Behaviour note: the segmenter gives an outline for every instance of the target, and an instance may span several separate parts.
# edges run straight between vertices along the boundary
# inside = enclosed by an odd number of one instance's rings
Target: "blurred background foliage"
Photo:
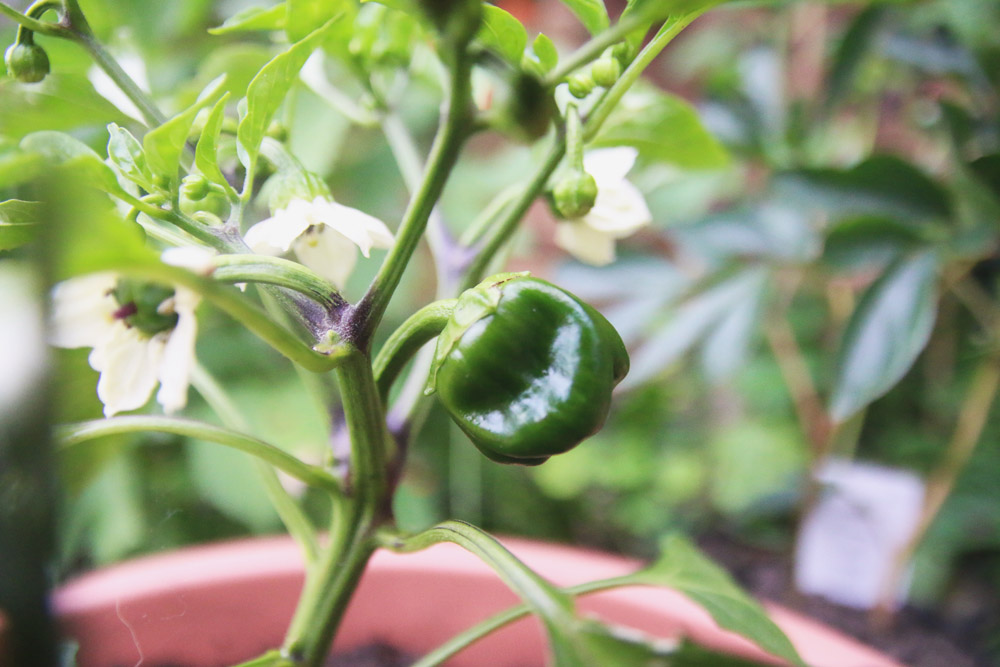
[[[650,556],[661,534],[679,527],[696,536],[721,536],[783,558],[790,552],[813,466],[829,453],[910,469],[937,484],[954,470],[948,447],[973,374],[997,359],[1000,192],[1000,4],[990,0],[928,0],[884,3],[732,2],[699,19],[651,68],[650,81],[678,97],[655,98],[641,113],[662,115],[645,151],[669,143],[668,157],[644,154],[630,177],[647,195],[655,226],[619,244],[620,260],[600,270],[570,261],[552,244],[553,218],[543,204],[532,210],[513,254],[515,268],[530,268],[601,307],[629,343],[633,367],[606,427],[584,445],[533,470],[484,461],[438,409],[429,412],[395,507],[403,527],[419,528],[448,517],[470,520],[493,532],[549,538]],[[111,438],[62,458],[61,571],[68,573],[141,553],[198,542],[280,530],[250,464],[239,455],[164,435],[149,435],[161,446],[136,448],[134,436]],[[993,414],[916,554],[911,599],[944,622],[971,627],[981,654],[1000,658],[1000,631],[995,623],[1000,592],[1000,418]],[[149,87],[169,113],[183,108],[220,72],[236,99],[276,48],[268,32],[205,34],[250,4],[239,0],[150,3],[139,0],[89,0],[81,3],[99,35],[125,60],[143,61]],[[226,318],[203,307],[197,357],[226,384],[263,438],[317,462],[325,452],[329,417],[283,360]],[[377,131],[354,126],[314,91],[300,85],[282,111],[290,146],[306,165],[327,177],[335,198],[389,221],[397,219],[407,195],[392,157]],[[11,197],[38,166],[14,149],[18,138],[38,129],[63,129],[101,150],[109,121],[135,127],[135,122],[94,91],[85,54],[74,45],[44,39],[54,73],[30,88],[0,77],[0,187]],[[529,150],[486,135],[473,142],[446,192],[443,214],[457,231],[469,223],[498,188],[523,174]],[[418,72],[406,92],[405,121],[425,141],[438,117],[434,77],[420,75],[419,55],[398,50],[409,41],[374,21],[366,52],[384,59],[387,75],[406,64]],[[57,350],[61,422],[101,415],[85,350]],[[533,33],[542,29],[563,47],[578,43],[584,34],[557,3],[506,3]],[[434,295],[431,269],[417,257],[388,316],[386,331]],[[327,74],[348,97],[365,101],[347,57]],[[346,291],[356,297],[377,266],[363,261]],[[609,126],[612,133],[632,132],[627,114]],[[193,391],[191,413],[210,415]],[[12,27],[2,24],[3,44],[13,41]]]

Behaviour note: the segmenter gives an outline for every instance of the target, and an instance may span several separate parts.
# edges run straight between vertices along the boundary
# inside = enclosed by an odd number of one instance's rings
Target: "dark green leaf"
[[[208,85],[199,96],[195,103],[183,111],[147,133],[143,139],[143,146],[149,168],[155,173],[171,179],[176,179],[181,157],[192,125],[197,114],[202,108],[214,102],[222,93],[225,77],[219,77]]]
[[[579,642],[593,665],[614,665],[618,667],[670,667],[674,665],[673,656],[677,648],[677,643],[645,636],[633,629],[605,625],[595,622],[587,622],[579,633]]]
[[[36,202],[17,200],[0,201],[0,251],[13,249],[25,244],[33,239],[37,232],[37,225],[42,218],[41,205]]]
[[[238,151],[241,162],[248,167],[256,162],[260,145],[269,124],[297,77],[300,70],[310,55],[321,43],[327,32],[339,20],[335,18],[268,62],[252,80],[247,91],[245,115],[240,120],[237,132]]]
[[[606,29],[609,25],[609,18],[604,3],[600,0],[561,0],[576,16],[584,26],[592,35],[596,35]]]
[[[148,167],[142,146],[132,134],[114,123],[108,125],[109,139],[107,150],[110,159],[124,177],[137,184],[148,192],[154,191],[154,178]]]
[[[860,65],[871,50],[881,22],[886,10],[884,5],[872,4],[857,15],[846,32],[836,51],[828,78],[826,103],[831,106],[848,90]]]
[[[285,27],[286,13],[285,3],[281,3],[275,6],[267,8],[257,7],[251,7],[240,11],[228,19],[218,27],[209,29],[209,33],[216,35],[238,32],[264,30],[280,30]]]
[[[873,216],[861,216],[842,220],[831,229],[824,244],[823,257],[825,262],[839,269],[849,271],[868,271],[875,267],[884,267],[903,252],[911,250],[927,241],[918,229],[892,218]]]
[[[641,159],[651,162],[664,163],[690,169],[710,169],[725,166],[729,159],[724,148],[703,126],[695,110],[686,102],[675,96],[652,89],[635,91],[609,118],[593,142],[595,146],[632,146],[639,150]]]
[[[822,169],[806,169],[779,174],[776,182],[777,192],[808,207],[823,210],[834,220],[865,215],[893,216],[917,222],[950,219],[952,209],[947,192],[914,165],[898,157],[886,155],[876,155],[848,170]]]
[[[520,21],[506,11],[496,6],[487,4],[483,6],[484,12],[482,25],[477,36],[484,45],[494,50],[510,63],[516,67],[520,65],[527,42],[527,31]]]
[[[733,631],[749,639],[768,652],[798,665],[804,664],[785,634],[770,619],[760,605],[739,588],[728,574],[700,552],[685,538],[675,534],[666,538],[661,546],[661,555],[653,565],[631,576],[636,582],[669,587],[681,592],[706,610],[720,627]]]
[[[998,201],[1000,201],[1000,154],[992,154],[978,158],[969,164],[969,168],[979,181],[989,188]]]
[[[893,264],[866,292],[851,317],[841,343],[836,366],[836,376],[830,399],[830,416],[840,423],[893,387],[907,372],[923,349],[930,335],[936,315],[936,280],[937,258],[933,252],[926,251],[902,258]]]

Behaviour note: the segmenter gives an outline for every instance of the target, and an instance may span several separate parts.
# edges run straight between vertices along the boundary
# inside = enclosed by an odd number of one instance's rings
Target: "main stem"
[[[344,412],[351,439],[351,468],[346,496],[335,513],[330,530],[330,542],[323,548],[317,565],[308,571],[305,585],[286,637],[282,652],[291,665],[317,667],[323,663],[348,603],[370,558],[377,546],[373,536],[375,530],[389,515],[389,492],[386,461],[391,443],[370,362],[366,355],[355,348],[335,371],[342,390]]]

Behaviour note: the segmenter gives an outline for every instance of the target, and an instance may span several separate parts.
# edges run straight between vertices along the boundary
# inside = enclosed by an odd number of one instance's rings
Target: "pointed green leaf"
[[[879,4],[871,4],[854,18],[836,51],[826,87],[826,103],[831,106],[848,90],[862,61],[871,51],[883,17],[887,12],[887,7]]]
[[[557,66],[559,58],[558,51],[551,39],[543,33],[539,33],[536,37],[532,44],[531,51],[531,55],[534,61],[538,63],[542,73],[547,73]]]
[[[483,8],[483,21],[477,37],[484,45],[500,54],[503,58],[516,67],[520,65],[527,42],[527,31],[520,21],[506,11],[496,6],[487,4]]]
[[[836,376],[830,400],[830,416],[840,423],[888,391],[904,376],[925,346],[932,330],[936,314],[936,280],[937,258],[932,251],[905,256],[893,264],[865,293],[851,317],[841,342],[836,368]]]
[[[720,627],[735,632],[752,641],[768,652],[798,665],[804,664],[792,644],[778,626],[773,623],[760,605],[739,588],[728,574],[683,537],[675,534],[666,538],[661,546],[661,556],[650,567],[626,578],[634,582],[671,587],[705,608]]]
[[[207,179],[224,187],[228,192],[233,193],[233,189],[219,169],[217,148],[225,113],[225,108],[230,96],[227,93],[218,100],[207,118],[195,150],[195,166]]]
[[[569,8],[592,35],[596,35],[604,30],[608,27],[610,22],[606,8],[602,0],[561,0],[563,4]]]
[[[247,31],[270,30],[280,30],[285,27],[286,13],[286,3],[283,2],[275,6],[267,8],[257,7],[252,7],[242,10],[226,20],[219,26],[208,30],[209,34],[218,35]]]
[[[36,202],[17,200],[0,201],[0,251],[9,250],[25,244],[32,240],[37,232],[37,225],[42,218],[41,205]]]
[[[288,38],[292,43],[303,39],[311,33],[321,27],[337,14],[345,10],[345,0],[287,0],[285,28]]]
[[[155,190],[154,178],[148,166],[142,146],[136,138],[127,130],[120,127],[114,123],[108,124],[109,140],[107,149],[109,158],[123,176],[140,186],[148,192]]]
[[[196,115],[204,107],[214,102],[222,92],[225,79],[224,75],[212,81],[203,91],[194,104],[144,135],[143,146],[149,167],[155,174],[164,176],[172,180],[176,179],[182,153]]]
[[[592,143],[596,146],[632,146],[639,150],[641,156],[645,161],[665,163],[688,169],[711,169],[725,166],[728,161],[728,154],[722,146],[703,126],[695,110],[688,103],[677,97],[651,88],[633,89],[616,111],[612,113]]]
[[[335,17],[304,39],[294,44],[287,50],[269,61],[252,80],[247,91],[245,113],[239,123],[237,133],[237,148],[241,162],[249,168],[256,162],[261,142],[271,121],[297,77],[300,70],[310,55],[321,43],[329,29],[339,20]]]

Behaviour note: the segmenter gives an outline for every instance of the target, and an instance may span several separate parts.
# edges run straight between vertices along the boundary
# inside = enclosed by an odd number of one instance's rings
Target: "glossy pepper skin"
[[[572,295],[550,283],[522,274],[501,274],[464,293],[438,343],[432,381],[444,407],[482,453],[496,462],[535,465],[578,444],[602,426],[609,411],[612,388],[628,373],[628,355],[620,336],[601,314]]]

